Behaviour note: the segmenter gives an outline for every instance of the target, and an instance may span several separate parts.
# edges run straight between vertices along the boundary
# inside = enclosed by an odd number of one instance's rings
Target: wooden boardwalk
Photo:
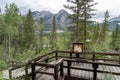
[[[23,67],[19,67],[8,70],[10,71],[6,73],[11,73],[11,75],[5,77],[13,78],[11,79],[18,80],[14,78],[16,78],[24,75],[25,76],[25,80],[120,80],[120,54],[118,53],[103,53],[87,52],[84,54],[89,55],[84,58],[85,57],[79,57],[79,55],[76,57],[73,56],[77,54],[79,54],[74,52],[68,51],[55,51],[51,52],[41,56],[39,56],[29,61]],[[106,57],[110,56],[114,57],[113,56],[119,57],[118,59],[98,58],[96,58],[97,55],[102,56],[106,56]],[[63,74],[63,77],[60,77],[60,75],[62,76]],[[80,78],[85,78],[83,79],[78,79]],[[99,62],[99,61],[103,61],[104,62]],[[82,55],[83,53],[78,53],[81,54]],[[97,72],[97,76],[96,74]],[[67,75],[67,79],[66,77]],[[63,55],[65,56],[62,56]]]
[[[82,78],[86,79],[87,80],[93,80],[93,72],[86,71],[82,70],[77,70],[71,69],[71,76]],[[110,74],[104,73],[97,73],[97,80],[120,80],[120,76]],[[120,67],[117,67],[103,66],[102,65],[98,67],[98,70],[101,70],[115,72],[119,72],[120,74]],[[36,75],[36,80],[54,80],[54,77],[53,76],[39,73]],[[81,63],[73,63],[71,67],[81,68],[85,69],[83,68],[88,69],[93,69],[91,64]],[[64,80],[65,75],[67,75],[67,70],[68,69],[64,68],[64,76],[62,77],[59,76],[59,80]],[[48,69],[45,71],[50,72],[51,72],[51,73],[55,70],[51,69]],[[78,78],[77,80],[79,80]]]

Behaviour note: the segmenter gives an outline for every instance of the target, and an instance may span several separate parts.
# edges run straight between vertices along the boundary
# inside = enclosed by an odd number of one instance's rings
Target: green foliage
[[[56,48],[56,43],[57,39],[56,41],[57,37],[57,29],[55,17],[54,15],[53,20],[53,25],[51,33],[50,40],[51,50],[55,50]]]
[[[40,26],[38,30],[39,30],[39,34],[38,37],[39,35],[38,39],[39,37],[38,42],[38,47],[41,51],[43,48],[43,46],[44,42],[43,44],[44,39],[43,41],[44,37],[44,22],[43,18],[40,18],[39,25]],[[40,43],[40,44],[39,45],[39,43]]]
[[[104,74],[104,80],[113,80],[114,78],[112,74],[111,72],[111,74],[105,73]]]
[[[52,26],[52,30],[50,34],[49,33],[47,34],[44,33],[44,20],[41,18],[40,17],[39,25],[36,25],[39,27],[38,32],[40,33],[35,33],[35,25],[33,19],[31,10],[29,10],[27,16],[25,17],[20,16],[18,10],[19,10],[15,4],[11,4],[10,6],[6,5],[6,10],[5,14],[0,14],[0,38],[1,36],[0,45],[0,53],[2,53],[2,55],[0,55],[0,68],[4,69],[7,65],[4,60],[9,58],[7,57],[10,56],[10,59],[13,59],[17,61],[21,61],[24,63],[25,63],[34,58],[42,55],[56,49],[61,50],[71,50],[72,48],[72,43],[75,41],[79,42],[82,41],[86,40],[87,41],[86,44],[87,51],[104,52],[106,52],[111,51],[110,46],[111,37],[109,34],[109,28],[108,21],[109,15],[108,10],[105,14],[105,18],[102,27],[98,24],[95,26],[89,26],[87,20],[90,19],[91,15],[87,15],[90,13],[86,11],[86,9],[91,10],[91,8],[90,7],[86,7],[90,0],[69,0],[67,1],[73,4],[73,5],[68,6],[68,10],[69,9],[73,11],[73,15],[70,16],[70,17],[75,25],[76,26],[70,26],[65,28],[64,33],[57,33],[57,29],[55,17],[54,15]],[[117,24],[117,26],[116,28],[113,32],[112,37],[112,41],[111,43],[112,47],[116,48],[120,48],[120,29]],[[14,43],[16,42],[17,43],[18,49],[14,49],[15,47]],[[7,52],[5,55],[5,52],[8,47],[9,47],[9,55]],[[14,54],[14,51],[16,51],[16,54]],[[19,46],[18,44],[22,45],[23,46]],[[97,56],[100,58],[101,58],[101,56]],[[74,2],[77,2],[75,5]],[[20,28],[20,30],[17,29]],[[79,9],[82,8],[84,9]],[[102,34],[105,33],[104,35]],[[23,80],[25,79],[20,79]],[[101,43],[102,41],[102,45]]]
[[[20,18],[19,13],[18,15],[19,10],[15,4],[13,3],[14,4],[10,4],[9,7],[6,3],[6,12],[4,18],[6,26],[5,33],[11,35],[12,36],[16,36],[18,33],[18,28],[20,20]]]
[[[2,16],[1,23],[2,21],[2,23],[0,27],[1,31],[0,29],[0,34],[2,38],[1,37],[1,42],[4,48],[6,54],[5,58],[6,56],[6,60],[10,59],[10,55],[11,57],[10,53],[11,49],[10,51],[11,47],[12,47],[16,46],[14,45],[14,41],[17,39],[18,33],[18,27],[20,23],[19,24],[20,20],[20,17],[18,11],[19,13],[19,10],[15,4],[13,3],[9,5],[6,4],[6,9],[5,7],[6,11],[5,9],[5,14],[0,15]]]
[[[14,59],[18,61],[25,62],[25,63],[30,60],[34,58],[35,56],[36,51],[35,50],[33,47],[30,47],[30,48],[22,50],[22,52],[17,53],[14,58]]]
[[[35,28],[34,23],[31,10],[29,10],[27,15],[25,19],[24,27],[23,34],[24,34],[23,37],[23,43],[26,48],[28,48],[32,45],[30,44],[33,44],[35,36],[35,30],[34,26]]]
[[[72,42],[83,42],[84,40],[84,44],[86,42],[87,38],[87,32],[86,28],[88,24],[88,22],[91,22],[89,21],[88,21],[91,17],[93,14],[90,13],[95,10],[91,8],[93,6],[97,4],[95,3],[96,4],[92,3],[94,1],[88,0],[67,0],[69,4],[68,5],[64,5],[64,7],[72,11],[74,13],[69,16],[69,18],[73,21],[71,22],[75,25],[70,27],[72,28],[71,32],[72,38],[70,38],[74,41]]]
[[[107,10],[104,15],[104,19],[102,29],[101,27],[100,40],[101,43],[105,41],[108,34],[109,28],[109,14],[108,10]]]
[[[4,69],[8,68],[7,67],[6,63],[2,60],[0,60],[0,70]]]
[[[116,26],[115,30],[112,32],[112,35],[111,38],[112,36],[111,47],[115,49],[120,49],[120,27],[117,23]]]
[[[2,71],[0,69],[0,80],[3,80],[2,75]]]

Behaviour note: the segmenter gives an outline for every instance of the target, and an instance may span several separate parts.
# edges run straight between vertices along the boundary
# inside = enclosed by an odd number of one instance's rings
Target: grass
[[[0,71],[0,80],[4,80],[2,78],[2,71]]]

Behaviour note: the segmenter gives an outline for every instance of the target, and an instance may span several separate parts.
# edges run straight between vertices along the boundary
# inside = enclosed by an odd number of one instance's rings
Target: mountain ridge
[[[51,30],[53,18],[55,15],[56,19],[56,23],[59,29],[62,29],[68,25],[69,25],[70,21],[70,19],[68,19],[68,17],[69,13],[66,11],[62,9],[63,10],[61,10],[57,13],[56,14],[52,13],[49,11],[39,11],[41,12],[37,11],[32,12],[33,18],[36,24],[40,23],[39,22],[40,17],[42,17],[44,19],[45,25],[45,31],[47,29],[48,31],[47,27],[48,28]]]
[[[56,14],[52,13],[49,11],[36,11],[32,12],[33,18],[36,24],[38,24],[40,18],[41,16],[44,20],[45,24],[45,30],[51,30],[52,26],[53,16],[57,17],[56,18],[56,22],[58,29],[62,29],[63,30],[66,26],[70,25],[70,19],[68,18],[69,14],[66,10],[63,9],[61,10],[57,13]],[[109,18],[110,26],[110,30],[113,30],[116,25],[116,21],[119,22],[120,22],[120,16],[116,17],[114,17],[110,19]],[[97,13],[96,20],[97,18],[100,19],[102,18],[103,20],[104,16],[103,12],[98,12],[100,13]]]

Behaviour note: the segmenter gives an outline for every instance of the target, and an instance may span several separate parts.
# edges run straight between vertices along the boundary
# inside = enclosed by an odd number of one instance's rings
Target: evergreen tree
[[[57,35],[57,29],[55,15],[53,18],[53,27],[52,28],[50,40],[51,50],[54,50],[56,47]]]
[[[5,23],[4,25],[4,17],[2,13],[1,12],[1,8],[0,11],[0,44],[3,44],[4,38],[4,31],[5,33],[4,27]]]
[[[91,3],[94,1],[92,0],[93,1],[89,0],[66,0],[70,3],[72,4],[64,5],[66,9],[67,7],[69,9],[74,13],[69,16],[69,17],[72,21],[74,25],[72,29],[72,36],[71,34],[72,38],[70,39],[74,39],[71,41],[75,42],[73,41],[77,42],[75,41],[79,42],[82,41],[80,42],[84,42],[84,44],[86,44],[87,36],[87,28],[86,30],[88,23],[92,22],[88,20],[93,16],[91,15],[95,15],[94,14],[90,12],[95,11],[95,9],[90,8],[92,7],[97,4],[95,3]]]
[[[5,41],[6,49],[6,53],[9,53],[10,49],[10,46],[14,45],[15,46],[14,42],[15,42],[17,38],[18,32],[19,21],[20,17],[18,11],[19,13],[19,10],[15,4],[14,3],[9,5],[6,4],[6,12],[4,17],[5,27]],[[13,45],[12,43],[13,41]]]
[[[107,34],[107,33],[109,30],[109,14],[108,10],[107,10],[104,15],[104,18],[103,25],[101,29],[101,33],[100,36],[101,34],[100,38],[100,42],[104,42],[106,38]]]
[[[31,10],[29,10],[27,15],[25,19],[24,28],[23,33],[24,33],[23,37],[24,41],[24,43],[23,43],[26,48],[28,48],[32,45],[34,44],[35,33],[34,22],[32,15],[32,14]]]
[[[43,41],[44,35],[44,22],[43,18],[40,18],[39,23],[39,30],[38,28],[39,32],[38,37],[39,35],[38,40],[38,51],[40,52],[41,49],[42,51],[43,47],[43,43],[44,39]]]
[[[93,40],[94,44],[98,43],[100,35],[100,27],[98,22],[97,25],[94,27],[92,33],[93,31],[93,37],[92,42]]]
[[[120,27],[117,23],[116,26],[115,30],[112,32],[112,35],[111,38],[112,36],[111,47],[116,50],[120,49]]]

